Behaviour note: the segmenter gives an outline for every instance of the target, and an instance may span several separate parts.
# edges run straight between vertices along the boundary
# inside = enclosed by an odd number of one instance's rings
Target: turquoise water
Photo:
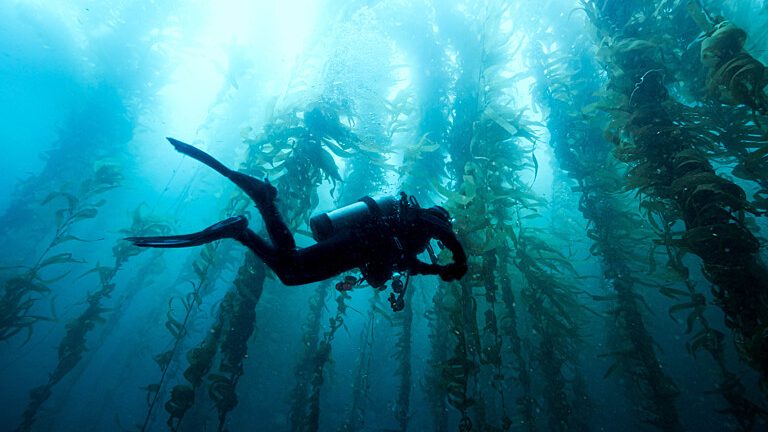
[[[768,274],[764,262],[768,126],[768,8],[763,1],[600,0],[484,1],[101,1],[6,0],[0,7],[0,276],[0,430],[71,431],[154,430],[315,430],[768,431]],[[235,186],[205,166],[173,150],[164,137],[174,137],[206,150],[226,165],[270,182],[278,188],[278,206],[301,248],[313,244],[308,218],[369,196],[395,195],[403,189],[425,206],[442,205],[452,214],[454,229],[469,255],[469,272],[461,281],[448,283],[435,276],[411,276],[402,312],[390,309],[391,283],[380,292],[362,283],[345,292],[334,288],[355,270],[315,284],[285,287],[250,251],[232,239],[186,249],[139,249],[124,237],[192,233],[233,215],[245,214],[255,232],[264,233],[259,212]],[[441,265],[452,258],[434,242]]]

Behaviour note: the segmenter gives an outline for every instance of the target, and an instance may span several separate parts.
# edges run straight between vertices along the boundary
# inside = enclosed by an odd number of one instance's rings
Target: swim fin
[[[172,144],[177,151],[201,162],[205,164],[226,177],[234,183],[252,199],[256,205],[260,207],[274,203],[277,193],[277,189],[267,181],[263,181],[243,173],[229,169],[215,158],[201,150],[189,144],[180,141],[173,138],[167,137],[168,141]]]
[[[132,242],[134,245],[142,247],[167,248],[179,248],[197,246],[226,238],[234,238],[245,230],[248,225],[247,219],[243,216],[236,216],[217,223],[199,232],[190,234],[171,236],[141,237],[129,237],[125,239]]]
[[[209,154],[191,145],[170,137],[166,138],[174,147],[177,151],[201,162],[228,178],[233,171],[228,168]]]

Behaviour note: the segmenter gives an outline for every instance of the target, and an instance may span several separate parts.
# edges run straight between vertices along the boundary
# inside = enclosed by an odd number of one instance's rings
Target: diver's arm
[[[465,251],[452,230],[449,226],[439,222],[428,216],[423,216],[422,219],[424,227],[430,238],[435,238],[444,244],[452,253],[454,262],[448,265],[441,265],[424,263],[413,257],[409,266],[411,270],[414,274],[438,274],[444,280],[448,281],[460,279],[467,271],[467,259]]]
[[[420,261],[417,257],[412,257],[408,266],[411,273],[415,275],[435,275],[440,273],[444,267],[439,265],[434,264],[430,264]]]
[[[446,265],[429,264],[421,261],[414,257],[410,262],[408,268],[412,275],[439,275],[444,281],[451,281],[460,279],[467,271],[467,266],[466,262],[456,262]]]
[[[452,229],[448,226],[441,223],[437,223],[433,222],[428,219],[427,222],[429,225],[428,232],[431,238],[438,239],[452,253],[454,264],[461,265],[466,265],[467,259],[463,246],[461,245]]]

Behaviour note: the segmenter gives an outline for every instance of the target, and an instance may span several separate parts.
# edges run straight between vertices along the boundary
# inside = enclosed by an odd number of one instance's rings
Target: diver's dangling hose
[[[388,300],[393,311],[398,312],[404,309],[405,305],[404,297],[409,283],[410,277],[410,273],[406,272],[406,280],[404,284],[400,279],[402,276],[398,275],[394,277],[391,285],[393,290],[393,292],[389,294]]]
[[[398,312],[403,310],[405,306],[404,297],[410,282],[410,272],[405,272],[406,276],[405,283],[402,282],[400,274],[394,277],[391,285],[393,290],[393,292],[389,295],[388,300],[393,311]],[[409,198],[404,192],[400,192],[401,202],[401,206],[405,207],[409,206],[415,208],[421,208],[415,196],[411,195]],[[430,243],[427,243],[427,250],[432,264],[437,264],[438,259]]]
[[[322,241],[331,237],[342,231],[359,228],[372,222],[376,219],[393,218],[401,218],[404,210],[410,208],[416,209],[421,208],[415,196],[409,196],[401,190],[399,197],[393,196],[388,196],[377,198],[365,197],[351,204],[329,212],[316,215],[310,219],[310,228],[315,241]],[[393,311],[397,312],[403,310],[405,306],[404,297],[410,281],[410,272],[405,272],[405,283],[401,279],[403,273],[394,276],[391,285],[393,291],[389,295],[388,300]],[[336,283],[336,289],[340,292],[349,291],[363,282],[363,278],[359,279],[353,276],[346,276],[343,281]],[[438,263],[438,259],[431,244],[427,243],[426,249],[433,265]],[[386,284],[379,288],[381,292],[386,289]],[[399,242],[396,237],[394,241]]]
[[[410,280],[410,274],[406,272],[406,278],[405,283],[402,282],[401,275],[394,276],[391,285],[393,292],[390,293],[388,300],[393,311],[398,312],[404,309],[405,305],[404,297]],[[336,283],[335,288],[341,293],[351,291],[356,286],[362,283],[364,279],[349,275],[345,276],[343,281]],[[380,291],[386,290],[387,286],[385,285],[377,289]]]

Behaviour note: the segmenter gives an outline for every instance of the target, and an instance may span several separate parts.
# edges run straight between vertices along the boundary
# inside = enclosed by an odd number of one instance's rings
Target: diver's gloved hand
[[[439,274],[440,278],[445,281],[452,281],[461,279],[467,272],[468,268],[466,263],[453,263],[443,267]]]

